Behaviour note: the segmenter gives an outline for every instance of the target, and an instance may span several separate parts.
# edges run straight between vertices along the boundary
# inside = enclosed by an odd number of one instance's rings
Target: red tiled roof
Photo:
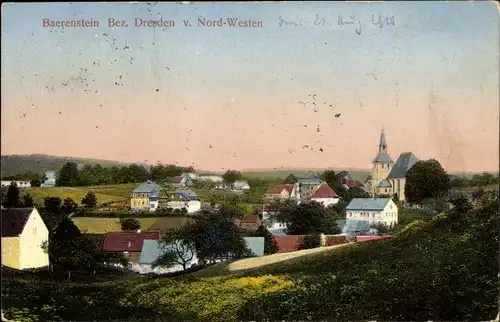
[[[294,186],[293,184],[282,184],[284,185],[280,185],[272,187],[266,190],[265,194],[281,194],[283,190],[287,190],[288,193],[291,194],[293,190]]]
[[[176,176],[171,179],[171,183],[173,183],[177,184],[182,182],[182,176]]]
[[[245,216],[241,219],[237,218],[234,221],[237,226],[242,229],[247,230],[256,231],[259,227],[261,223],[259,216],[255,215],[251,215],[249,216]]]
[[[23,231],[26,224],[34,208],[9,208],[5,209],[1,209],[1,237],[16,237],[20,235]]]
[[[295,251],[297,251],[305,236],[306,235],[286,235],[282,236],[275,236],[273,237],[274,239],[278,245],[279,249],[277,253],[285,253]]]
[[[327,184],[322,184],[314,193],[311,197],[312,198],[337,198],[339,197],[335,191]]]
[[[135,232],[109,232],[105,234],[103,246],[103,250],[107,252],[141,252],[144,241],[146,239],[158,240],[160,237],[159,232],[143,232],[139,233]]]

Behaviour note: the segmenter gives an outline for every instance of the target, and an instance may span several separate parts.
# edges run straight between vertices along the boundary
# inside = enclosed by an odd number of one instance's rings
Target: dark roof
[[[103,246],[103,250],[107,252],[141,252],[143,245],[144,239],[153,240],[158,240],[160,237],[158,232],[125,232],[109,232],[105,234]]]
[[[400,154],[400,155],[388,176],[388,179],[405,178],[406,176],[407,171],[418,161],[418,158],[411,152],[407,152]]]
[[[390,198],[353,198],[346,208],[346,210],[362,211],[375,210],[382,211],[390,201],[392,199]]]
[[[166,233],[168,230],[173,229],[178,229],[180,228],[193,219],[191,219],[185,216],[171,216],[159,219],[145,231],[148,232],[155,232]]]
[[[382,181],[378,183],[377,187],[380,188],[392,188],[392,186],[390,182],[386,179],[382,180]]]
[[[34,208],[7,208],[5,209],[1,209],[1,225],[2,223],[1,232],[1,237],[16,237],[20,235],[23,231],[26,224]]]
[[[388,153],[384,152],[380,152],[375,158],[373,161],[373,163],[394,163],[392,159]]]
[[[297,251],[305,236],[306,235],[285,235],[281,236],[275,236],[273,237],[277,244],[279,248],[279,249],[277,253],[285,253],[290,252]]]

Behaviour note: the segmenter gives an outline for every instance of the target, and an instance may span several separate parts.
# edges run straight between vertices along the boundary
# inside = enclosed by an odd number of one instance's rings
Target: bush
[[[311,234],[313,235],[308,235],[304,237],[298,249],[300,250],[309,249],[320,247],[321,247],[321,239],[320,235],[316,234]]]

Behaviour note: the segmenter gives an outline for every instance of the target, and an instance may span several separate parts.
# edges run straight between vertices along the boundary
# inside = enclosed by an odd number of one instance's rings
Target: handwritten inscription
[[[387,26],[395,26],[395,15],[372,15],[371,19],[368,23],[362,19],[358,19],[355,15],[346,15],[348,16],[341,15],[334,17],[316,13],[311,19],[298,20],[288,19],[281,16],[278,17],[278,27],[292,27],[315,26],[324,27],[341,26],[339,27],[351,26],[358,35],[362,34],[363,30],[367,28],[367,25],[376,26],[381,29]]]

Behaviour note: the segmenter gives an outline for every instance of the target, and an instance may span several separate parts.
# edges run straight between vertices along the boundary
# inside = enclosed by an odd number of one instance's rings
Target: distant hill
[[[351,177],[355,180],[359,180],[363,182],[366,179],[370,172],[370,170],[366,169],[335,168],[327,168],[329,169],[321,168],[303,169],[297,168],[281,168],[279,169],[269,169],[241,170],[242,174],[247,177],[274,178],[286,178],[289,174],[293,174],[298,177],[306,177],[322,172],[326,170],[333,170],[337,172],[346,171],[350,173]]]
[[[115,165],[120,166],[124,166],[129,164],[115,161],[83,158],[67,157],[62,157],[40,154],[30,154],[26,155],[1,155],[1,173],[2,177],[18,174],[30,171],[37,173],[44,173],[45,171],[52,170],[58,171],[66,162],[74,162],[78,164],[99,164],[105,167],[110,167]]]

